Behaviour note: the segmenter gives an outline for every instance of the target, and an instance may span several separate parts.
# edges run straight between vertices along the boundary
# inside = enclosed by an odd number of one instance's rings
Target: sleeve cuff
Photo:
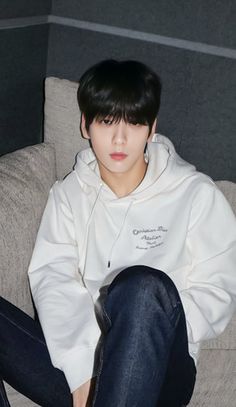
[[[63,360],[61,364],[61,369],[64,373],[70,389],[71,393],[81,386],[83,384],[93,377],[97,375],[97,370],[98,368],[97,363],[95,364],[96,359],[97,359],[95,355],[96,351],[96,346],[94,347],[84,348],[80,347],[75,349],[67,354]]]

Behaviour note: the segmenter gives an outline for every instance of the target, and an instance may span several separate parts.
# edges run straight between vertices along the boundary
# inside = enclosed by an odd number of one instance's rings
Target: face
[[[149,126],[145,125],[127,123],[121,119],[118,123],[112,122],[111,118],[106,118],[102,120],[94,120],[89,127],[88,132],[86,129],[84,116],[82,116],[81,129],[84,137],[91,140],[92,147],[97,159],[102,179],[106,180],[110,176],[132,175],[130,173],[140,174],[140,177],[143,177],[146,170],[146,165],[144,158],[144,150],[147,142],[151,140],[155,131],[156,121],[154,123],[150,133]]]

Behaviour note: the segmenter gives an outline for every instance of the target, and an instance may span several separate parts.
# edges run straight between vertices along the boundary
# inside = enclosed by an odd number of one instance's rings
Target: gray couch
[[[45,139],[44,143],[22,149],[6,155],[0,158],[0,199],[1,203],[0,214],[0,294],[21,308],[29,314],[33,316],[33,310],[27,278],[27,271],[37,231],[50,187],[57,178],[62,178],[71,170],[76,152],[82,148],[87,147],[87,142],[81,138],[79,128],[80,116],[76,100],[77,84],[71,81],[54,78],[48,78],[46,82],[45,122],[44,127]],[[203,344],[198,366],[198,373],[197,382],[190,407],[236,407],[236,318],[233,319],[226,330],[219,338]],[[236,213],[236,184],[226,181],[216,182],[230,202]],[[7,389],[12,407],[31,407],[36,405],[7,386]]]

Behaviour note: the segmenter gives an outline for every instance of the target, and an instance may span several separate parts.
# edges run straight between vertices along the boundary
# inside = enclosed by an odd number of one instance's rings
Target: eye
[[[133,120],[129,122],[130,125],[135,126],[141,126],[141,124],[134,120]]]
[[[142,123],[139,122],[141,121],[139,121],[135,118],[130,117],[128,121],[129,125],[136,126],[142,126]]]
[[[109,126],[113,124],[114,120],[114,118],[113,117],[108,115],[109,116],[103,117],[101,116],[97,118],[98,123],[103,124],[101,125]]]
[[[106,125],[111,125],[113,123],[113,119],[108,118],[104,118],[101,122]]]

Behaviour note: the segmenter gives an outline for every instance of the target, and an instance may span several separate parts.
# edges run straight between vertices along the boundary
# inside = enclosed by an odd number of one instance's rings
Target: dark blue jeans
[[[100,322],[105,337],[100,355],[100,362],[95,391],[93,395],[93,407],[180,407],[188,404],[192,395],[195,382],[196,370],[194,362],[188,352],[188,347],[185,316],[179,294],[172,280],[164,272],[144,266],[133,266],[122,271],[110,284],[104,305],[104,317]],[[46,407],[72,407],[72,398],[64,374],[52,366],[40,324],[32,319],[1,297],[0,302],[0,377],[20,392],[41,406]],[[0,407],[9,406],[2,384],[0,384]]]

